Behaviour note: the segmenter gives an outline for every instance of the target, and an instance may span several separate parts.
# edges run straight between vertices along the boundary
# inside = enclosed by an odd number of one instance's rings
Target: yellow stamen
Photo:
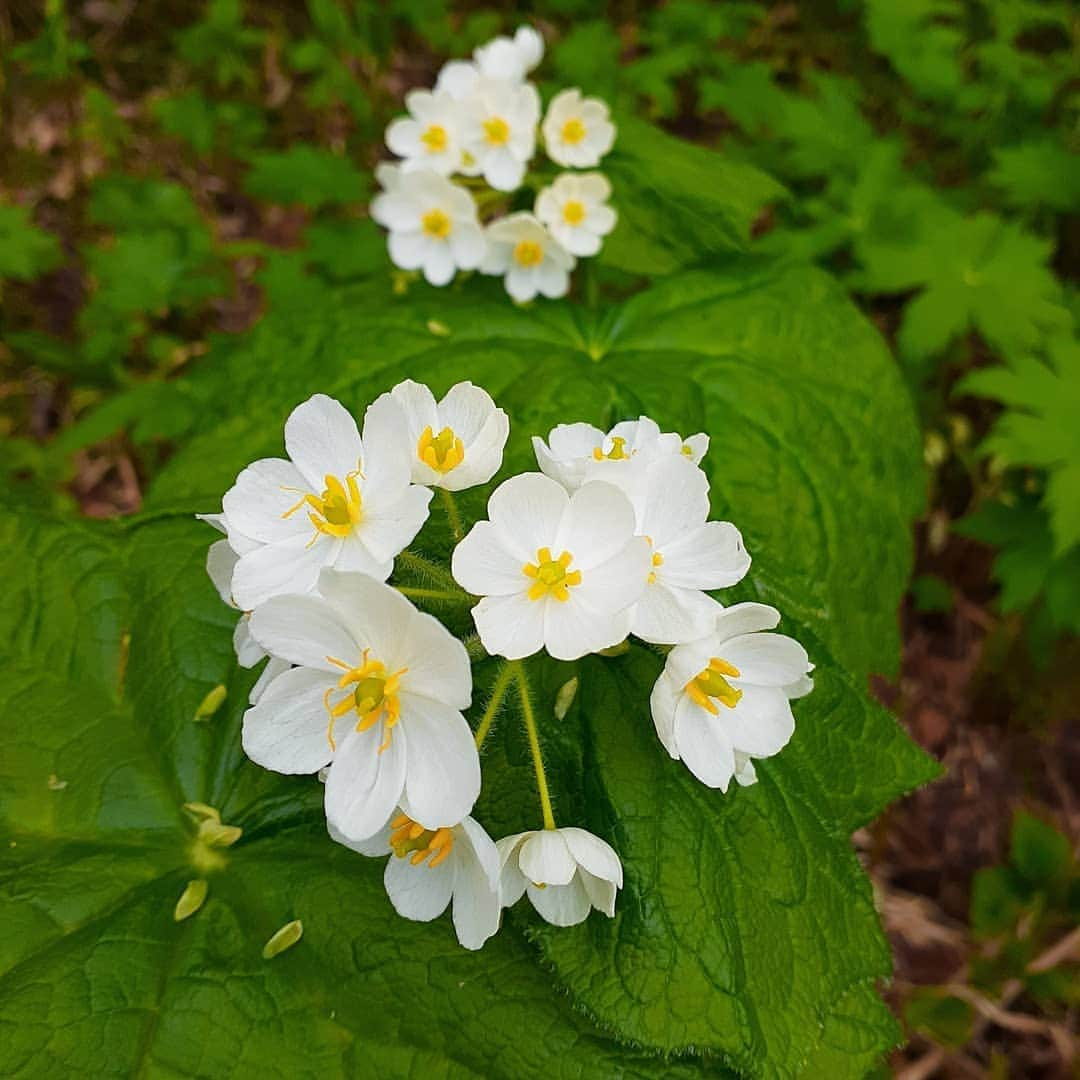
[[[655,568],[663,565],[664,559],[661,553],[653,551],[651,561],[651,565]],[[647,579],[649,584],[653,584],[658,579],[654,569],[649,574]]]
[[[549,594],[562,603],[569,599],[569,588],[581,584],[582,574],[579,570],[567,572],[573,556],[564,550],[558,559],[553,559],[550,548],[538,548],[536,564],[525,564],[522,569],[524,574],[534,580],[527,593],[530,600],[538,600]]]
[[[331,704],[330,698],[335,688],[329,688],[324,696],[324,703],[329,716],[327,736],[332,749],[336,749],[333,730],[336,721],[352,711],[357,714],[356,731],[367,731],[383,719],[386,725],[386,738],[378,750],[380,754],[390,745],[393,728],[400,718],[400,704],[398,693],[400,679],[409,669],[403,668],[388,674],[383,662],[369,658],[370,650],[364,649],[359,667],[353,667],[336,658],[328,656],[327,661],[343,670],[336,689],[351,691],[335,704]]]
[[[508,142],[510,135],[510,128],[506,121],[499,116],[486,118],[482,123],[485,141],[491,146],[502,146]]]
[[[565,223],[572,226],[576,226],[581,224],[585,217],[585,208],[583,203],[578,200],[569,200],[564,204],[562,212]]]
[[[692,457],[693,453],[692,449],[688,444],[683,444],[681,448],[681,453],[685,456]]]
[[[456,437],[452,429],[445,426],[437,435],[433,435],[432,429],[429,425],[424,430],[417,445],[418,458],[437,472],[446,473],[460,464],[464,458],[464,446],[462,440]]]
[[[718,715],[719,710],[714,701],[718,701],[729,708],[734,708],[743,695],[743,691],[730,685],[726,677],[737,678],[741,676],[739,670],[731,664],[719,658],[710,659],[709,666],[686,685],[685,691],[695,703],[704,708],[713,715]]]
[[[515,245],[512,254],[514,259],[520,266],[527,267],[537,266],[543,261],[544,255],[543,248],[538,242],[530,240],[522,240]]]
[[[362,499],[357,480],[361,474],[358,468],[346,475],[344,484],[335,476],[328,474],[324,477],[325,488],[321,495],[306,493],[299,501],[282,513],[281,517],[287,519],[306,505],[310,508],[308,516],[316,531],[312,544],[320,533],[341,538],[348,536],[352,530],[362,519]]]
[[[453,848],[454,839],[452,829],[444,827],[430,831],[404,814],[399,814],[391,823],[392,832],[389,838],[389,845],[396,857],[402,858],[409,857],[411,865],[419,865],[427,859],[430,868],[436,867],[448,858]]]
[[[435,208],[424,213],[421,219],[422,228],[425,234],[433,238],[444,240],[449,236],[452,230],[452,223],[450,218],[442,209]]]
[[[561,138],[563,142],[573,145],[580,143],[586,137],[586,129],[582,120],[577,117],[573,117],[564,122],[561,131]]]
[[[627,460],[630,456],[625,451],[626,439],[621,437],[612,437],[610,441],[612,445],[611,450],[605,454],[602,446],[593,448],[593,456],[596,461],[608,460],[614,461],[621,460]]]
[[[419,138],[429,153],[440,153],[446,150],[448,143],[448,136],[445,128],[437,124],[431,124]]]

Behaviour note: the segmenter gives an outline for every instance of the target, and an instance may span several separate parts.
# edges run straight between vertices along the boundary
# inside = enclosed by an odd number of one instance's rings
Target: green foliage
[[[215,150],[228,149],[235,154],[242,154],[261,144],[266,132],[266,119],[257,107],[240,101],[214,102],[195,89],[155,101],[151,111],[165,133],[186,141],[199,156],[207,156]]]
[[[935,770],[863,691],[867,670],[891,668],[896,656],[895,608],[910,560],[907,524],[922,502],[917,431],[903,387],[877,336],[822,273],[747,259],[670,279],[601,314],[566,304],[519,310],[475,280],[459,291],[416,287],[399,296],[382,280],[312,294],[304,317],[273,311],[246,340],[223,346],[179,383],[192,406],[190,431],[149,490],[144,515],[120,526],[4,519],[0,558],[11,587],[0,617],[5,669],[0,809],[15,847],[4,881],[13,901],[0,964],[0,1061],[4,1072],[73,1068],[85,1072],[269,1071],[340,1076],[362,1068],[395,1077],[424,1068],[446,1075],[683,1078],[726,1075],[862,1077],[898,1034],[874,987],[890,966],[867,882],[847,842],[849,832]],[[252,676],[237,671],[230,646],[233,615],[221,605],[202,569],[210,533],[189,514],[212,508],[243,463],[279,451],[283,415],[315,389],[333,393],[354,410],[404,376],[425,378],[438,394],[463,377],[485,385],[512,417],[507,469],[529,467],[529,436],[573,417],[604,424],[645,410],[670,430],[709,430],[714,514],[738,520],[756,561],[739,595],[777,603],[816,661],[816,691],[800,703],[794,743],[760,770],[760,784],[725,796],[704,789],[656,743],[646,699],[662,660],[648,648],[570,665],[537,658],[528,663],[558,813],[605,836],[621,851],[627,878],[616,918],[556,932],[520,909],[477,956],[459,950],[444,919],[425,926],[396,920],[379,884],[382,866],[335,847],[325,835],[317,781],[265,773],[243,759],[237,731]],[[513,708],[505,709],[485,747],[485,790],[477,814],[497,834],[535,824],[527,753]],[[243,838],[212,857],[196,843],[184,802],[210,803]],[[416,549],[444,565],[450,545],[444,518],[435,510]],[[206,904],[180,923],[172,912],[188,881],[209,880]],[[304,938],[271,961],[259,955],[271,934],[300,918]],[[555,692],[575,673],[581,688],[570,710],[554,721]],[[495,665],[477,665],[476,721]],[[192,719],[218,685],[226,699],[210,719]],[[470,626],[466,607],[437,612],[458,633]],[[484,491],[458,500],[467,520],[483,513]]]
[[[366,199],[371,185],[370,178],[362,173],[348,159],[317,147],[300,143],[283,152],[263,152],[252,155],[251,168],[245,179],[245,190],[255,197],[286,204],[299,204],[315,210],[326,205],[354,203]]]
[[[251,55],[261,49],[265,39],[264,32],[245,25],[243,14],[243,0],[208,0],[203,20],[181,31],[176,38],[176,47],[180,56],[196,67],[209,71],[216,86],[226,89],[232,86],[251,87],[255,80],[255,70]]]
[[[11,48],[9,55],[11,60],[24,66],[30,75],[44,81],[57,81],[72,77],[80,63],[90,57],[90,50],[86,43],[72,38],[69,31],[66,0],[44,0],[44,24],[39,35],[31,40]]]
[[[909,1028],[928,1036],[938,1043],[958,1049],[969,1041],[974,1023],[974,1009],[970,1003],[931,987],[917,991],[905,1004],[904,1019]]]
[[[33,225],[28,209],[18,205],[0,203],[0,280],[29,280],[53,268],[60,260],[60,248],[55,236]]]

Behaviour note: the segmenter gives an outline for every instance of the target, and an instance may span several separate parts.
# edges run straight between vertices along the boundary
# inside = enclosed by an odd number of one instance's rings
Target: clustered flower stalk
[[[409,115],[391,122],[386,133],[387,146],[401,159],[399,164],[382,163],[375,172],[382,190],[371,203],[372,218],[389,230],[388,249],[393,262],[403,269],[420,271],[431,285],[446,286],[460,270],[502,276],[508,293],[518,302],[566,296],[577,259],[596,255],[617,221],[608,180],[601,172],[561,172],[550,181],[539,171],[528,171],[540,140],[550,161],[566,169],[593,169],[613,146],[616,130],[604,101],[584,97],[577,88],[563,90],[550,101],[541,124],[541,100],[536,86],[525,78],[543,59],[544,41],[532,27],[520,27],[513,38],[499,37],[476,49],[472,61],[451,61],[442,68],[433,89],[410,91],[405,102]],[[536,191],[531,211],[510,212],[522,190]]]
[[[240,612],[233,644],[242,666],[265,662],[244,717],[241,742],[251,761],[282,774],[316,774],[324,783],[328,831],[333,839],[366,856],[387,858],[384,879],[390,900],[402,916],[427,922],[450,908],[461,945],[476,950],[498,930],[502,910],[526,895],[542,917],[560,927],[582,922],[593,908],[612,918],[624,868],[610,843],[582,828],[557,824],[543,758],[540,717],[567,712],[569,698],[537,703],[523,660],[542,651],[567,662],[622,648],[631,636],[668,650],[649,703],[662,747],[710,788],[755,783],[754,761],[780,752],[795,730],[790,701],[812,689],[807,654],[795,640],[773,632],[780,613],[757,602],[724,606],[709,593],[738,583],[751,560],[735,525],[710,519],[709,482],[700,465],[709,437],[664,432],[648,416],[620,423],[606,432],[584,422],[561,424],[533,443],[539,470],[510,476],[491,491],[484,521],[463,522],[453,492],[490,483],[502,467],[510,420],[484,389],[462,381],[437,402],[430,388],[409,379],[376,399],[365,410],[362,428],[337,400],[318,394],[294,409],[284,426],[285,458],[260,459],[246,467],[223,497],[222,512],[204,517],[224,534],[209,550],[207,568],[224,601]],[[536,777],[541,827],[495,841],[471,815],[482,787],[480,750],[509,695],[518,701]],[[468,603],[479,639],[471,654],[502,658],[474,733],[464,716],[474,697],[470,648],[416,603]],[[437,491],[455,542],[449,569],[407,549],[426,523]],[[398,562],[417,572],[424,585],[390,585]]]

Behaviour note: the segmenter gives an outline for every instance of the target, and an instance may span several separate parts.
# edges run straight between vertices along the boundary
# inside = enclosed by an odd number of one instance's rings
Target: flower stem
[[[507,666],[515,669],[516,679],[523,716],[533,761],[545,829],[552,830],[556,828],[538,735],[529,687],[524,668],[519,660]]]
[[[475,733],[475,743],[478,750],[482,746],[488,734],[500,706],[504,698],[510,682],[514,675],[514,668],[512,664],[506,662],[501,668],[493,684],[491,697],[485,710]]]
[[[406,549],[398,554],[395,561],[412,570],[421,578],[440,585],[451,591],[459,590],[459,586],[449,570],[410,550]]]
[[[464,526],[455,501],[451,492],[444,488],[438,488],[455,543],[460,542],[464,536]]]
[[[441,600],[464,604],[471,603],[471,598],[461,590],[446,590],[399,585],[396,589],[407,597],[417,599]]]

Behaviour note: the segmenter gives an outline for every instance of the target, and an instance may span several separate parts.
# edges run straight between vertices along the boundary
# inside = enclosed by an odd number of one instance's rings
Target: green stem
[[[471,603],[471,598],[461,590],[445,590],[399,585],[396,589],[407,597],[417,599],[442,600],[463,604]]]
[[[510,682],[514,675],[514,669],[512,664],[506,663],[501,668],[493,684],[491,697],[485,710],[475,733],[475,743],[478,750],[483,745],[508,688]]]
[[[464,526],[453,495],[446,488],[439,488],[440,497],[444,507],[455,543],[460,542],[464,536]]]
[[[519,660],[507,666],[514,668],[521,706],[534,767],[545,829],[552,830],[556,828],[537,730],[536,722],[524,668]]]
[[[399,553],[396,557],[396,561],[416,572],[419,576],[433,582],[437,582],[452,591],[459,591],[459,587],[449,570],[408,549]]]

